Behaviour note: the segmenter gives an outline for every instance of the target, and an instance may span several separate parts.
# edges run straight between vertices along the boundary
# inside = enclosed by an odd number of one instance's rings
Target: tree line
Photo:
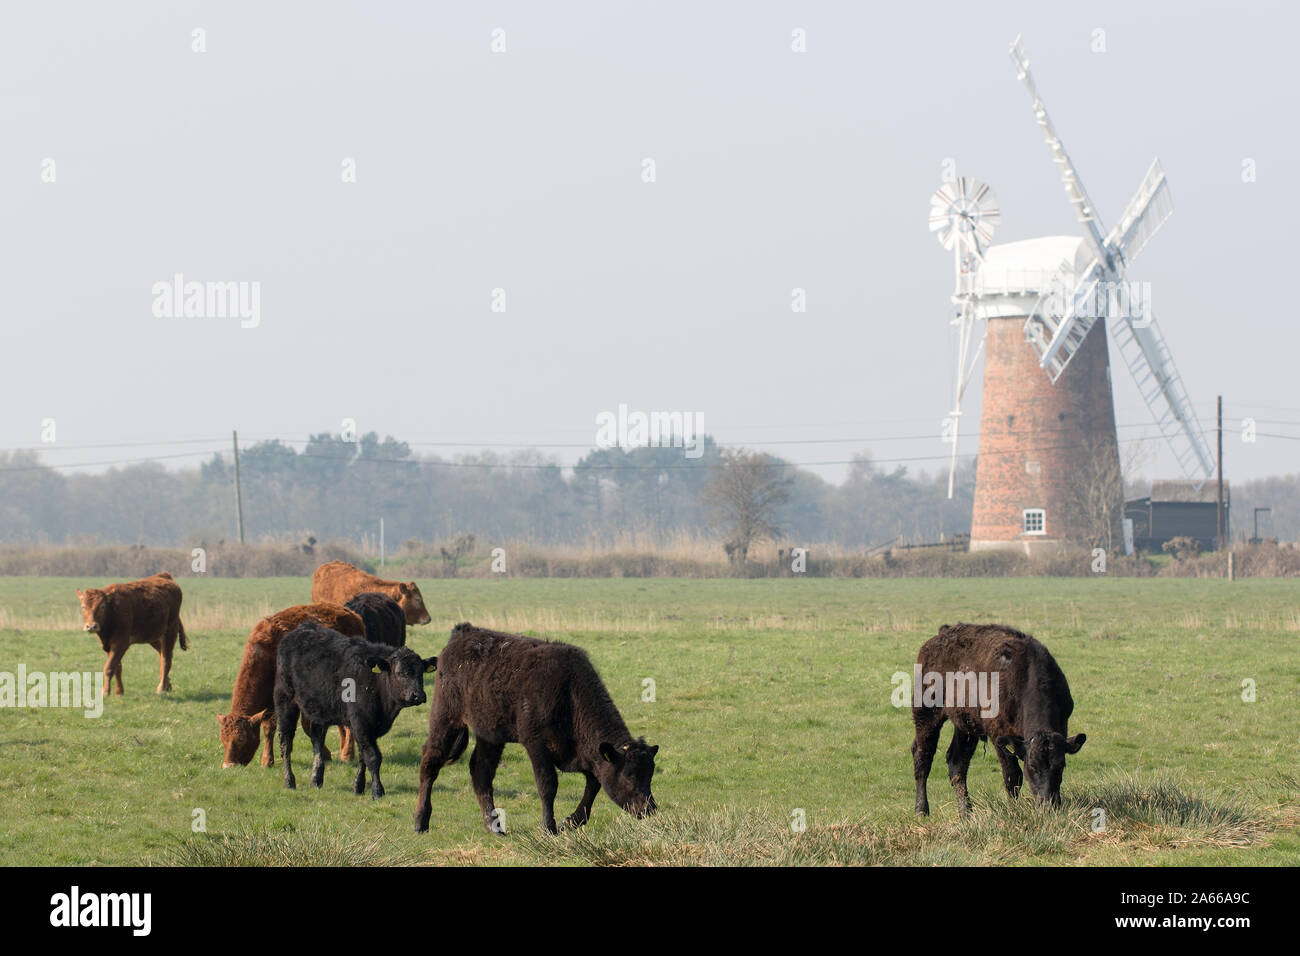
[[[382,516],[390,553],[412,538],[430,543],[469,533],[484,541],[530,541],[538,545],[611,544],[633,535],[648,542],[667,541],[679,534],[714,538],[742,553],[756,540],[768,538],[795,546],[817,542],[857,549],[894,541],[929,543],[969,531],[975,467],[973,458],[959,465],[954,499],[947,499],[946,474],[878,466],[866,451],[855,454],[846,479],[837,484],[775,456],[721,446],[706,435],[699,458],[685,458],[680,447],[598,448],[569,468],[537,450],[485,451],[449,457],[416,455],[405,442],[371,433],[351,442],[330,434],[313,435],[301,450],[276,439],[250,445],[240,453],[243,514],[247,540],[337,540],[374,545]],[[42,464],[36,452],[0,452],[0,543],[187,545],[235,541],[234,468],[230,453],[215,454],[196,468],[168,469],[153,461],[93,473],[66,473]],[[1254,507],[1272,508],[1261,520],[1260,537],[1300,540],[1300,474],[1238,483],[1231,488],[1233,537],[1252,534]],[[1141,492],[1141,484],[1127,487],[1128,498]]]
[[[740,550],[765,537],[792,544],[829,543],[857,549],[898,539],[917,544],[969,531],[974,462],[961,466],[954,499],[948,500],[946,475],[878,467],[867,451],[855,455],[846,479],[837,485],[775,456],[721,447],[708,435],[698,458],[686,458],[679,447],[597,448],[569,467],[536,450],[484,451],[448,457],[418,455],[403,441],[370,433],[347,443],[335,434],[313,435],[301,450],[276,439],[252,444],[239,452],[243,518],[248,541],[306,539],[374,542],[381,516],[390,553],[407,540],[444,541],[468,532],[483,540],[528,540],[540,545],[616,542],[632,534],[649,541],[668,541],[678,534],[715,537]],[[234,466],[231,453],[215,454],[195,468],[169,469],[154,461],[94,473],[64,473],[41,463],[36,453],[0,453],[0,541],[10,543],[186,545],[235,540]],[[747,494],[764,503],[760,514],[751,514]]]

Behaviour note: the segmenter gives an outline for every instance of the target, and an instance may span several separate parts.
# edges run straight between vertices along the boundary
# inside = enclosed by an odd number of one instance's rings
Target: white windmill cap
[[[1073,277],[1082,274],[1091,262],[1090,252],[1082,236],[1049,236],[990,246],[972,284],[971,292],[976,301],[977,314],[981,318],[990,318],[1026,315],[1043,291],[1047,288],[1064,263],[1069,264]]]

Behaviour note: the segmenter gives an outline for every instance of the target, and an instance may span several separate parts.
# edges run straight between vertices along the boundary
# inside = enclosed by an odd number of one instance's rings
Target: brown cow
[[[404,582],[383,579],[367,573],[343,561],[332,561],[317,567],[313,577],[311,596],[313,602],[326,602],[343,605],[359,594],[366,592],[378,592],[386,594],[401,606],[408,625],[428,624],[431,620],[419,588],[414,581]]]
[[[178,638],[182,650],[188,649],[187,637],[179,616],[183,593],[169,573],[164,572],[135,581],[76,591],[80,601],[84,631],[98,634],[103,649],[108,655],[104,670],[103,695],[109,694],[110,679],[115,679],[115,694],[124,694],[120,663],[130,644],[148,643],[158,652],[160,660],[160,679],[157,689],[159,694],[173,689],[169,677],[174,648]]]
[[[248,764],[256,752],[259,739],[264,733],[265,742],[261,763],[265,768],[273,765],[272,741],[276,728],[273,698],[278,648],[282,638],[304,621],[314,621],[348,636],[364,638],[366,633],[362,617],[344,607],[327,603],[316,603],[290,607],[260,620],[251,631],[234,687],[229,713],[218,716],[220,741],[224,750],[223,767]],[[351,759],[353,748],[350,733],[340,726],[341,758]]]

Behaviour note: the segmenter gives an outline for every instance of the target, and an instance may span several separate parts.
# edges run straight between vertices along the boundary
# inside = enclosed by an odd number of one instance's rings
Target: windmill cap
[[[1077,236],[1050,236],[994,245],[987,250],[974,282],[973,293],[981,297],[1038,295],[1047,288],[1063,262],[1070,263],[1076,276],[1082,274],[1092,260],[1084,238]]]

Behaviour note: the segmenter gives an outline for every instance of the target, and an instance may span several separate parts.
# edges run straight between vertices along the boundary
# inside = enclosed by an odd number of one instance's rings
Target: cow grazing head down
[[[245,716],[230,714],[216,716],[220,725],[219,738],[224,751],[223,768],[249,764],[259,747],[263,721],[274,714],[269,708],[253,715]]]
[[[423,705],[427,699],[423,685],[423,674],[436,670],[437,657],[422,659],[411,648],[399,647],[386,654],[367,654],[365,662],[368,667],[379,672],[381,686],[386,685],[384,689],[387,696],[401,707]]]
[[[658,809],[651,791],[651,781],[655,767],[654,759],[660,747],[647,745],[644,737],[616,748],[603,741],[599,746],[599,759],[595,772],[598,779],[607,795],[624,810],[636,817],[641,818],[653,813]]]
[[[421,592],[415,581],[398,583],[398,593],[397,600],[406,616],[407,623],[414,625],[423,625],[431,622],[431,617],[426,608]]]
[[[1023,762],[1025,775],[1038,804],[1060,806],[1060,791],[1066,755],[1077,753],[1086,741],[1086,734],[1077,734],[1067,737],[1059,733],[1043,731],[1033,734],[1026,740],[1019,737],[999,736],[996,742],[997,747],[1004,749]]]
[[[106,592],[101,589],[91,588],[84,590],[77,590],[83,622],[84,631],[97,633],[106,628],[109,605]]]

